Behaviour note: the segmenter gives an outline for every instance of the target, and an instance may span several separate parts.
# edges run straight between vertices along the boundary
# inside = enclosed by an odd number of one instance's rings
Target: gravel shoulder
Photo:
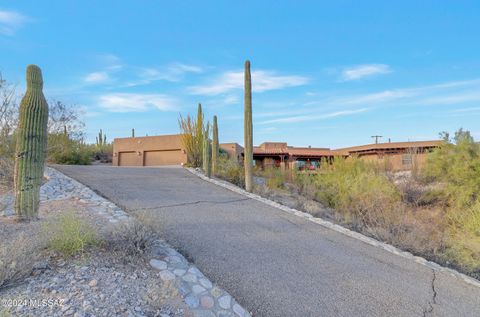
[[[8,193],[1,195],[3,214],[0,218],[0,240],[8,242],[0,246],[0,283],[6,267],[23,267],[21,278],[0,286],[0,316],[63,316],[86,317],[90,316],[163,317],[246,317],[251,316],[231,295],[212,282],[195,266],[152,231],[154,228],[160,230],[155,219],[144,213],[127,214],[115,204],[96,194],[90,189],[49,167],[46,171],[48,180],[41,189],[41,201],[38,221],[17,223],[12,216],[12,198]],[[100,243],[83,253],[68,257],[46,248],[51,231],[45,226],[65,213],[72,213],[90,225],[97,232]]]

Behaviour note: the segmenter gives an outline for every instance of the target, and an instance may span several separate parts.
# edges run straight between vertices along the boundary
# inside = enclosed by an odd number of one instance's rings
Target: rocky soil
[[[49,167],[46,172],[47,181],[41,188],[41,203],[38,221],[18,223],[14,220],[12,207],[13,199],[10,193],[0,195],[0,231],[0,267],[0,316],[74,316],[78,317],[103,316],[123,316],[130,317],[153,316],[244,317],[251,316],[229,294],[215,285],[194,266],[149,228],[143,226],[137,217],[133,217],[111,202],[99,196],[88,188]],[[46,248],[49,234],[44,225],[64,212],[72,212],[93,227],[99,236],[99,245],[73,257],[65,257]],[[7,271],[20,273],[13,280],[1,286]],[[146,242],[142,249],[138,250],[138,241]]]

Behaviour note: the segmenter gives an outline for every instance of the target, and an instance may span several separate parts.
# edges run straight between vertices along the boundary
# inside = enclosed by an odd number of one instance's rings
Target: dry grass
[[[77,215],[72,211],[67,211],[54,218],[49,219],[44,226],[44,232],[47,238],[47,245],[49,250],[60,253],[65,256],[72,256],[78,254],[83,254],[88,247],[100,245],[100,240],[95,230],[88,222]]]
[[[4,241],[0,245],[0,288],[17,283],[32,272],[35,263],[43,261],[51,255],[50,251],[54,251],[60,255],[67,255],[79,252],[94,244],[91,238],[96,230],[83,212],[82,206],[78,205],[72,200],[41,203],[38,221],[20,222],[7,218],[0,218],[0,241]],[[76,214],[69,210],[77,210]]]
[[[122,222],[115,226],[108,234],[108,241],[111,248],[116,251],[120,251],[128,255],[138,255],[143,254],[150,249],[157,237],[158,232],[161,230],[161,224],[159,224],[158,219],[151,213],[143,211],[139,212],[136,212],[132,218],[127,221]]]
[[[40,257],[39,253],[44,243],[35,235],[35,231],[27,233],[23,232],[13,237],[6,242],[1,244],[0,249],[0,289],[12,285],[31,273],[34,265],[38,261]]]

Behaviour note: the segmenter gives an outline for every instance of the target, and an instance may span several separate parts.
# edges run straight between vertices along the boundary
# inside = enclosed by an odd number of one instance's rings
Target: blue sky
[[[292,145],[303,146],[308,145],[334,148],[369,143],[372,135],[382,135],[394,141],[436,139],[440,131],[454,131],[462,126],[480,139],[480,22],[480,1],[315,1],[92,1],[59,1],[3,0],[0,5],[0,71],[5,79],[17,84],[21,92],[24,88],[24,72],[27,64],[34,63],[43,68],[46,96],[77,106],[83,111],[89,141],[93,141],[98,130],[102,128],[110,138],[128,136],[133,127],[139,135],[178,133],[177,115],[196,112],[197,102],[202,102],[207,117],[218,116],[221,142],[243,142],[243,64],[246,58],[251,60],[253,77],[254,144],[269,141],[285,141]]]

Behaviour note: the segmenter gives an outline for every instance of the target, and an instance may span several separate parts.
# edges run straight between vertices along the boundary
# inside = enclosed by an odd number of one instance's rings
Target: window
[[[412,163],[412,154],[403,154],[402,159],[402,164],[405,165],[411,165]]]

